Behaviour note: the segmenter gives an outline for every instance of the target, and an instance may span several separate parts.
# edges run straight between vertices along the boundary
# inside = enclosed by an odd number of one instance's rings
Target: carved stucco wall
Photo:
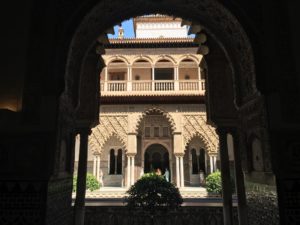
[[[181,132],[183,140],[183,145],[182,152],[184,149],[194,137],[199,137],[206,147],[209,154],[217,154],[219,143],[218,137],[214,128],[206,123],[205,105],[187,105],[183,104],[153,105],[141,104],[139,105],[116,105],[102,106],[100,109],[101,113],[99,118],[100,124],[93,129],[89,141],[89,147],[93,153],[101,153],[106,142],[111,136],[115,136],[122,144],[124,149],[127,150],[127,133],[137,133],[145,116],[154,112],[161,114],[169,124],[171,133],[174,132]]]

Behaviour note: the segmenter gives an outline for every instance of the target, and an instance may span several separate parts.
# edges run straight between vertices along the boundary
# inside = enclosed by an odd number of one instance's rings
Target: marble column
[[[176,158],[176,183],[177,187],[180,187],[180,172],[178,171],[180,171],[179,167],[180,169],[179,162],[179,156],[175,156]]]
[[[130,66],[128,66],[127,71],[127,91],[132,91],[132,67]]]
[[[100,181],[100,155],[98,155],[97,158],[97,180]]]
[[[183,160],[183,156],[180,156],[179,160],[180,158],[180,186],[183,187],[184,187],[184,167]]]
[[[104,91],[108,91],[108,83],[107,85],[108,79],[108,69],[106,66],[104,69],[104,75],[105,73],[104,80]]]
[[[79,158],[78,169],[76,189],[76,195],[74,207],[74,224],[77,225],[84,225],[85,205],[86,182],[87,166],[88,144],[88,137],[92,130],[88,129],[83,129],[79,131],[80,137],[80,145]]]
[[[130,176],[131,178],[130,173],[131,169],[129,168],[131,168],[130,163],[131,159],[130,161],[130,157],[131,156],[127,155],[127,187],[130,187],[131,181],[130,180]]]
[[[199,85],[198,90],[203,90],[202,86],[201,75],[201,69],[202,68],[198,67],[198,87]]]
[[[209,156],[210,160],[210,173],[213,173],[214,169],[213,156]]]
[[[220,153],[221,169],[222,191],[223,203],[223,209],[224,225],[232,225],[233,223],[232,202],[232,196],[231,185],[230,174],[229,159],[227,141],[227,137],[228,129],[227,129],[223,127],[219,127],[216,129],[218,136],[219,134]]]
[[[152,77],[151,75],[152,83],[152,91],[156,90],[155,89],[155,69],[153,65],[151,69],[152,69]]]
[[[213,156],[213,163],[214,171],[213,169],[214,173],[217,169],[217,165],[216,163],[217,159],[217,156]]]
[[[135,156],[131,156],[131,185],[133,185],[135,180]]]
[[[178,66],[175,66],[174,69],[174,90],[177,91],[178,91],[180,87],[179,86],[179,71]]]
[[[114,151],[115,161],[115,165],[113,166],[115,166],[114,170],[114,174],[117,174],[117,160],[118,150],[116,150]]]
[[[98,156],[94,155],[93,168],[93,174],[96,178],[97,176],[97,172],[96,174],[97,168],[97,157]]]

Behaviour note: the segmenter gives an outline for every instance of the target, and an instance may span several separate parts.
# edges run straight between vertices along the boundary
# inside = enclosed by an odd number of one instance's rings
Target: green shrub
[[[221,194],[222,192],[221,178],[221,174],[220,171],[215,171],[217,172],[212,173],[206,177],[206,188],[208,193],[214,193]]]
[[[96,178],[96,177],[89,173],[87,173],[86,182],[86,190],[88,190],[92,191],[96,190],[100,188],[100,184]],[[76,192],[77,176],[74,176],[73,179],[73,192]]]
[[[148,173],[143,176],[127,191],[128,197],[125,197],[125,202],[127,202],[127,206],[132,207],[141,207],[144,209],[152,211],[158,206],[170,207],[175,208],[181,205],[183,201],[178,189],[171,183],[167,181],[161,176],[157,175],[154,173]]]

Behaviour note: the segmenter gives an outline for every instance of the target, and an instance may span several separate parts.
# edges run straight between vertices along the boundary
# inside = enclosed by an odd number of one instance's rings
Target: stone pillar
[[[202,68],[198,67],[198,90],[203,90],[202,87],[201,74],[201,69]]]
[[[131,182],[130,179],[131,175],[130,177],[130,169],[131,171],[130,167],[131,169],[130,163],[131,165],[130,160],[131,162],[130,157],[127,153],[127,187],[130,187]]]
[[[127,91],[132,91],[132,68],[130,64],[127,69]]]
[[[74,213],[74,224],[77,225],[84,225],[85,203],[86,183],[87,165],[88,141],[88,137],[92,130],[88,129],[83,129],[79,131],[80,137],[80,147],[79,158],[78,169],[76,189],[76,197],[74,207],[75,212]]]
[[[239,138],[238,131],[237,129],[233,129],[231,133],[233,138],[234,161],[235,169],[235,179],[236,189],[238,201],[238,211],[239,225],[246,225],[248,224],[247,215],[247,208],[246,197],[244,180],[244,176],[242,168],[241,156],[240,152],[239,143]]]
[[[213,156],[209,156],[210,160],[210,173],[213,173],[214,169],[213,158]]]
[[[97,176],[97,157],[98,156],[94,155],[93,168],[93,174],[96,178]]]
[[[226,128],[222,127],[218,127],[216,130],[219,136],[220,151],[221,171],[222,186],[223,204],[223,209],[224,225],[231,225],[233,224],[232,203],[232,196],[231,187],[230,174],[229,159],[227,143],[227,135],[228,131]]]
[[[97,158],[97,180],[100,181],[100,155],[98,155]]]
[[[183,187],[184,187],[184,171],[183,160],[183,156],[180,156],[179,160],[180,158],[180,186]]]
[[[105,76],[104,79],[104,91],[108,91],[108,83],[107,85],[108,79],[108,69],[106,66],[104,69]]]
[[[177,187],[180,187],[180,175],[178,174],[180,174],[179,170],[180,172],[179,160],[179,156],[175,156],[176,158],[176,183]]]

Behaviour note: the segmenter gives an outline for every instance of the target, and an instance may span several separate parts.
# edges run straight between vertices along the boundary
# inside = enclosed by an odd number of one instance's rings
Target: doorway
[[[144,157],[144,173],[147,173],[157,171],[155,170],[160,169],[162,173],[163,174],[164,174],[166,169],[168,169],[170,172],[169,165],[169,155],[168,151],[163,145],[159,144],[152,144],[146,149]]]

